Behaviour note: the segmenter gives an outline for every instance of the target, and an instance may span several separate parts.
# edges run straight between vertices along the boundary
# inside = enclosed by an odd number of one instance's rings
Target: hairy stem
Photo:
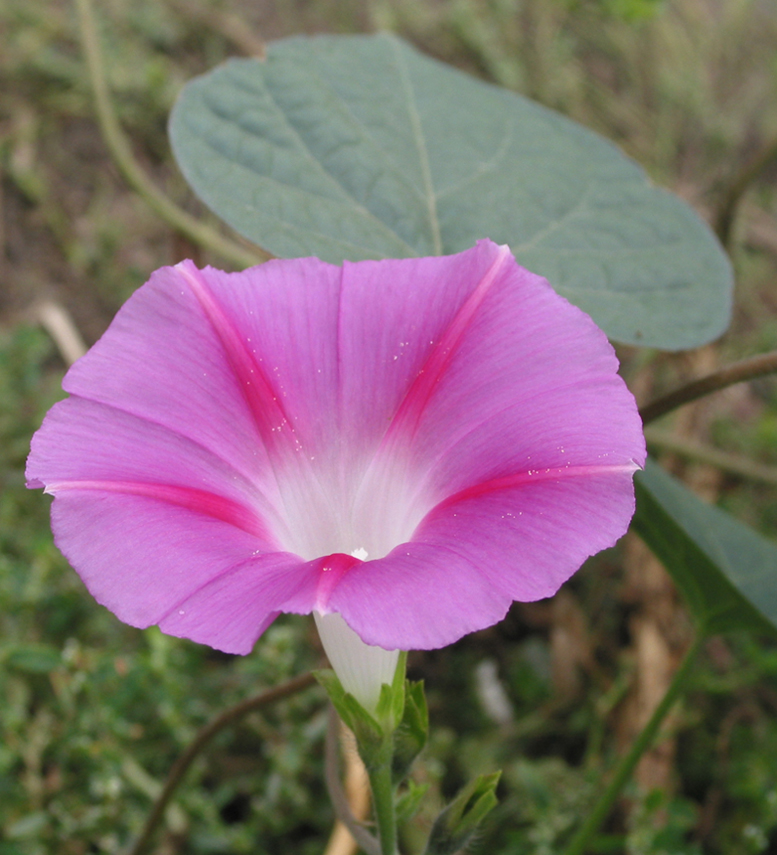
[[[656,708],[647,724],[638,736],[627,753],[619,762],[609,783],[585,821],[564,851],[564,855],[584,855],[590,839],[596,832],[607,817],[623,788],[630,778],[638,762],[655,738],[663,721],[686,686],[688,675],[706,636],[701,632],[688,649],[664,697]]]
[[[771,352],[736,362],[700,379],[696,380],[665,396],[656,400],[640,410],[643,424],[647,424],[677,408],[714,392],[735,384],[777,372],[777,350]]]
[[[374,769],[368,769],[375,815],[379,834],[381,855],[397,855],[397,834],[394,798],[394,788],[391,772],[391,762],[379,764]]]
[[[174,793],[191,764],[213,738],[221,731],[246,715],[303,690],[314,684],[315,680],[312,674],[304,674],[246,700],[226,710],[199,731],[194,739],[173,765],[162,790],[158,797],[139,837],[128,851],[128,855],[142,855],[149,843]]]
[[[82,43],[87,62],[100,127],[104,141],[121,174],[127,182],[161,218],[190,240],[218,254],[241,268],[256,265],[270,258],[270,254],[259,248],[252,251],[225,237],[179,207],[161,192],[136,162],[129,143],[118,122],[106,81],[96,25],[90,0],[76,0]]]

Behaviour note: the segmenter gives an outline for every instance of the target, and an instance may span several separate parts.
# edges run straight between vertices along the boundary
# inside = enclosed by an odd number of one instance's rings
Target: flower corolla
[[[159,270],[128,300],[99,342],[67,372],[63,385],[71,397],[54,405],[32,443],[27,482],[53,495],[52,524],[56,542],[97,600],[130,625],[160,629],[228,652],[245,654],[280,612],[335,615],[366,644],[390,650],[440,647],[501,620],[513,600],[534,601],[551,595],[589,556],[614,543],[626,530],[634,510],[633,472],[644,463],[645,446],[635,402],[619,375],[613,348],[588,316],[555,293],[545,280],[519,267],[508,249],[483,240],[472,249],[454,256],[328,264],[313,258],[273,261],[235,274],[186,263]]]

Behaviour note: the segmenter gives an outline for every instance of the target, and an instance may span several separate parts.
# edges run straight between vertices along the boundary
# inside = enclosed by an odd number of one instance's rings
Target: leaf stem
[[[98,120],[104,141],[119,171],[128,184],[159,216],[182,234],[194,242],[209,249],[242,268],[259,264],[272,256],[258,247],[250,250],[225,237],[179,207],[160,191],[135,160],[131,147],[118,122],[107,85],[91,0],[76,0],[81,38],[95,100]]]
[[[644,424],[647,424],[675,409],[709,394],[735,384],[777,372],[777,350],[732,363],[707,376],[694,381],[669,394],[654,401],[639,411]]]
[[[584,855],[590,839],[608,815],[621,791],[631,776],[639,760],[655,738],[664,719],[686,686],[688,674],[706,637],[704,633],[700,632],[688,649],[670,684],[669,688],[645,727],[638,736],[625,756],[619,761],[614,774],[606,788],[585,821],[564,851],[564,855]]]
[[[139,836],[132,847],[128,851],[128,855],[142,855],[149,843],[175,791],[192,763],[210,741],[221,731],[249,713],[304,690],[316,682],[312,674],[304,674],[254,696],[226,710],[201,729],[183,753],[177,758],[170,771],[164,786],[153,807]]]

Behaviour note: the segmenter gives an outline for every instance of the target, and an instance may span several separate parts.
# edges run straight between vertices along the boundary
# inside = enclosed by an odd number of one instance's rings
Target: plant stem
[[[265,60],[266,52],[264,43],[247,22],[234,13],[225,11],[203,4],[197,0],[168,0],[169,4],[186,19],[195,20],[204,25],[209,29],[220,33],[237,47],[247,56]]]
[[[104,141],[120,172],[126,181],[160,217],[185,236],[197,244],[207,248],[242,268],[259,264],[272,256],[258,247],[251,251],[225,237],[179,207],[160,191],[135,160],[131,147],[120,126],[113,107],[105,76],[102,57],[92,8],[91,0],[76,0],[83,48],[87,62],[91,84],[94,94],[98,119]]]
[[[564,851],[564,855],[583,855],[591,837],[599,828],[610,812],[621,791],[631,776],[639,760],[653,741],[664,719],[686,686],[686,679],[698,652],[706,638],[704,633],[700,632],[687,651],[671,682],[670,686],[645,727],[638,736],[627,753],[620,761],[610,782],[587,818]]]
[[[715,231],[722,244],[728,249],[730,249],[734,219],[740,202],[745,193],[762,172],[777,156],[777,138],[762,148],[753,158],[744,165],[732,182],[723,198],[715,218]]]
[[[663,451],[667,451],[681,457],[705,463],[737,477],[777,486],[777,466],[763,464],[745,457],[721,451],[715,448],[676,435],[668,431],[650,427],[645,430],[645,436],[649,447],[652,445]]]
[[[694,381],[679,389],[649,404],[639,411],[644,425],[683,405],[709,394],[740,382],[754,379],[769,374],[777,372],[777,350],[765,354],[735,362],[707,376]]]
[[[339,750],[338,744],[339,718],[331,704],[325,744],[325,783],[337,817],[343,824],[360,847],[369,855],[382,855],[379,842],[363,827],[359,823],[354,816],[341,782],[338,758]]]
[[[375,815],[377,823],[382,855],[397,855],[397,839],[396,820],[394,802],[394,789],[391,771],[391,761],[389,757],[388,762],[380,764],[372,769],[368,769]]]
[[[128,855],[141,855],[146,849],[175,791],[194,760],[205,747],[220,731],[249,713],[303,690],[314,684],[315,680],[312,674],[304,674],[246,700],[226,710],[199,731],[195,738],[178,758],[171,769],[162,791],[156,801],[143,829],[134,844],[128,851]]]

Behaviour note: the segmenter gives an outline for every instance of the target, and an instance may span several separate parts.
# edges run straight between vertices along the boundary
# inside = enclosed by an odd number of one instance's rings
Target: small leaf
[[[636,476],[637,509],[634,519],[635,529],[668,570],[684,597],[690,611],[701,631],[707,634],[742,629],[777,636],[777,545],[716,507],[704,503],[655,463],[649,460],[645,470]]]
[[[718,337],[729,322],[732,282],[730,263],[706,224],[678,197],[651,185],[642,169],[597,134],[527,99],[478,80],[424,56],[393,35],[327,36],[290,38],[269,44],[265,60],[232,60],[186,85],[171,115],[170,132],[174,154],[187,180],[201,199],[238,232],[281,257],[315,256],[328,261],[449,254],[468,249],[481,237],[510,245],[520,264],[546,277],[562,295],[588,312],[610,337],[620,341],[672,349],[694,347]]]
[[[502,772],[497,772],[487,775],[480,775],[463,788],[452,802],[441,813],[433,825],[424,855],[453,855],[465,847],[489,812],[498,804],[495,791]]]
[[[419,812],[424,797],[430,788],[430,783],[418,784],[411,780],[408,783],[407,790],[398,798],[396,806],[396,817],[398,823],[408,822]]]

